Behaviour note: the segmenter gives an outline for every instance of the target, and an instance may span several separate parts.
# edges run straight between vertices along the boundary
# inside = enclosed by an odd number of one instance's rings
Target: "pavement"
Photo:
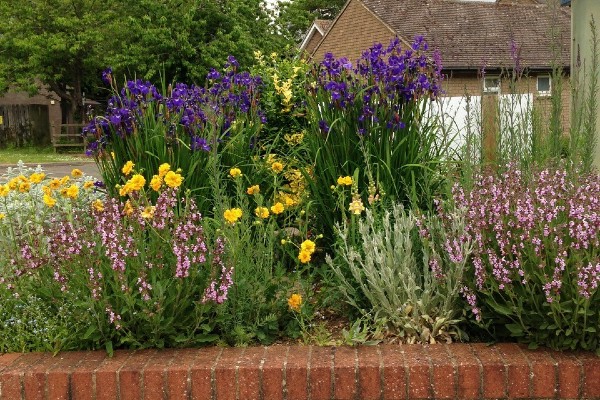
[[[71,162],[62,162],[42,163],[40,164],[47,175],[53,177],[60,177],[71,174],[72,169],[77,168],[84,172],[84,173],[97,179],[101,179],[101,176],[95,162],[91,161],[75,161]],[[8,167],[15,167],[15,164],[0,164],[0,177],[6,173]],[[25,166],[34,168],[39,164],[37,163],[26,163]]]

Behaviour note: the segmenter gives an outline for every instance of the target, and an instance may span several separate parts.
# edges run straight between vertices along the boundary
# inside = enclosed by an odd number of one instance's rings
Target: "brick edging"
[[[483,344],[391,345],[349,347],[281,346],[237,348],[216,348],[128,351],[119,349],[111,359],[103,352],[66,352],[53,356],[47,353],[7,354],[0,355],[0,399],[219,399],[252,399],[279,400],[312,399],[481,399],[485,398],[570,399],[600,399],[600,358],[593,353],[579,352],[557,352],[543,349],[531,351],[519,345],[502,343],[490,346]]]

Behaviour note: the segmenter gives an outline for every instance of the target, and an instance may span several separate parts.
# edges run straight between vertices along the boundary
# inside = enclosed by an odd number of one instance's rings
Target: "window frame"
[[[489,75],[491,76],[487,76],[483,77],[482,83],[483,87],[483,93],[488,94],[500,94],[501,84],[501,79],[499,75]],[[488,87],[485,81],[493,79],[497,80],[497,86]]]
[[[550,75],[544,74],[546,75],[538,75],[536,78],[536,86],[537,94],[540,96],[550,96],[552,92],[552,79]],[[540,78],[546,78],[548,79],[549,87],[547,91],[545,90],[543,91],[539,89]]]

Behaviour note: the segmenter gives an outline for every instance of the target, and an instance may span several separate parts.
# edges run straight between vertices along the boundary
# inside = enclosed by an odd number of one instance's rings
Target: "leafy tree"
[[[250,68],[254,50],[261,50],[266,53],[280,49],[286,45],[286,39],[276,32],[272,17],[263,0],[166,0],[162,1],[140,0],[125,2],[117,0],[0,0],[0,92],[6,90],[9,85],[35,93],[43,83],[62,98],[63,120],[71,122],[81,117],[83,93],[94,96],[101,96],[103,86],[100,81],[101,70],[112,65],[115,77],[137,77],[157,82],[161,79],[201,83],[210,68],[221,66],[228,55],[235,55],[243,68]]]
[[[10,85],[36,93],[40,83],[45,84],[62,98],[63,114],[67,116],[66,120],[70,123],[81,106],[83,94],[86,88],[93,84],[98,68],[104,61],[106,54],[112,50],[110,41],[106,40],[118,15],[111,5],[112,0],[101,2],[90,0],[34,0],[30,1],[14,0],[1,0],[0,5],[0,13],[2,20],[0,28],[0,76],[4,76],[4,90]]]
[[[326,19],[333,20],[341,10],[347,0],[289,0],[286,2],[281,2],[278,7],[279,11],[278,23],[281,28],[282,32],[288,39],[300,42],[307,30],[315,19]]]

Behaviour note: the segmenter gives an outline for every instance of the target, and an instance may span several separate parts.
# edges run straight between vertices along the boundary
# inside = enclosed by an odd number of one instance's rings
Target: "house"
[[[552,86],[561,87],[563,132],[569,125],[570,90],[568,83],[571,39],[570,23],[571,12],[569,7],[560,7],[558,3],[551,0],[349,0],[310,53],[309,59],[318,62],[327,52],[353,61],[359,58],[362,51],[377,42],[386,43],[396,36],[408,46],[416,35],[423,35],[431,49],[437,49],[441,55],[448,107],[455,110],[457,117],[453,121],[458,132],[464,127],[465,95],[481,110],[480,121],[492,121],[498,127],[503,121],[496,121],[498,107],[502,108],[506,99],[519,109],[535,107],[544,121],[551,110],[551,95],[557,95]],[[553,67],[566,77],[567,85],[552,81]],[[317,36],[314,30],[309,32],[303,44],[309,44]],[[487,134],[490,147],[495,139]],[[521,97],[507,97],[516,91]]]
[[[305,36],[299,47],[301,54],[310,56],[315,48],[319,43],[326,33],[331,25],[331,20],[316,19],[310,27]]]

